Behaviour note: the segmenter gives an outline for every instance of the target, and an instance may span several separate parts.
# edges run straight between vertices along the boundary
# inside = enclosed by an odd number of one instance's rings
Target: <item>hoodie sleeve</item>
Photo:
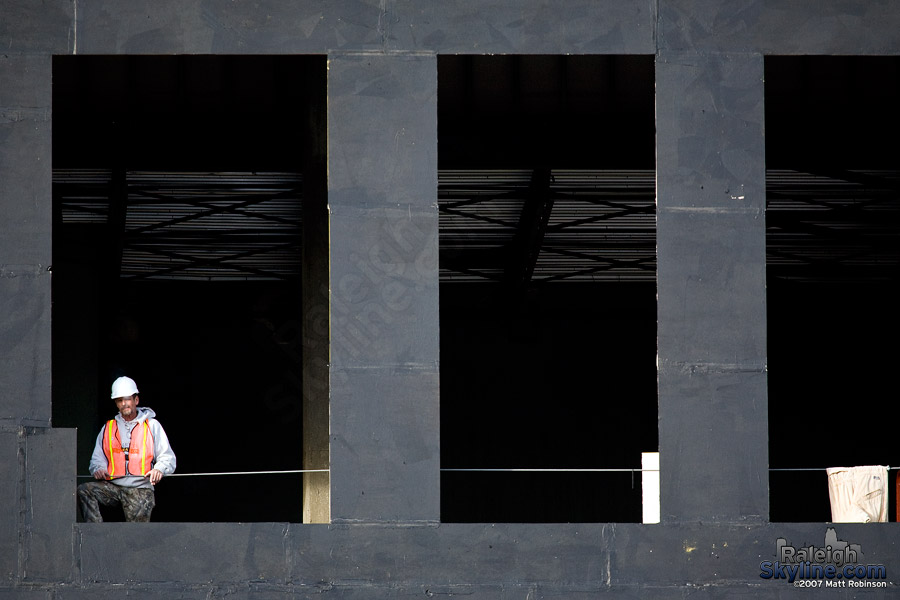
[[[156,419],[150,419],[151,430],[154,440],[154,455],[155,459],[154,468],[166,475],[174,473],[176,466],[176,457],[164,430],[160,424]]]
[[[103,434],[106,428],[105,424],[101,429],[97,437],[89,466],[89,471],[92,476],[98,469],[108,469],[108,462],[102,448],[102,442]]]

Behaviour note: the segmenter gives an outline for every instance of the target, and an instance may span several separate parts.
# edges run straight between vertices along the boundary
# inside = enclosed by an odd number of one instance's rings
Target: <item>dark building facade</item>
[[[816,383],[816,399],[804,395],[809,382],[873,362],[858,355],[814,360],[813,345],[837,337],[843,346],[867,347],[877,366],[864,376],[866,397],[890,398],[891,347],[877,354],[871,348],[896,339],[899,12],[892,1],[536,0],[311,2],[8,0],[0,6],[0,598],[779,598],[814,591],[765,575],[779,544],[822,547],[830,538],[856,545],[859,564],[883,566],[886,575],[815,581],[886,584],[863,589],[846,585],[828,591],[838,597],[892,598],[900,579],[898,524],[830,524],[822,467],[900,463],[886,440],[898,414],[886,399],[823,399],[829,386]],[[160,288],[119,288],[95,284],[116,252],[116,281],[129,275],[122,248],[110,250],[93,234],[62,235],[60,210],[63,168],[136,172],[295,172],[303,181],[302,244],[294,244],[302,276],[288,280],[289,291],[254,287],[246,323],[277,323],[238,382],[271,376],[263,364],[276,362],[296,403],[235,391],[222,412],[201,413],[205,389],[190,383],[197,409],[165,404],[166,380],[191,381],[178,365],[199,361],[182,339],[154,342],[146,403],[157,408],[187,471],[227,471],[198,458],[190,449],[191,417],[219,418],[231,444],[258,458],[235,470],[286,469],[281,454],[310,472],[293,486],[265,487],[281,504],[227,517],[229,502],[254,503],[252,476],[204,496],[163,481],[166,495],[152,524],[77,522],[75,490],[100,419],[113,412],[104,403],[110,319],[116,293],[140,289],[150,299],[172,296]],[[513,237],[524,271],[508,267],[496,277],[502,293],[471,293],[467,277],[490,279],[495,253],[447,252],[446,182],[468,170],[514,178],[529,171],[523,187],[541,199],[542,189],[594,168],[585,153],[597,153],[597,170],[644,174],[624,187],[642,190],[629,204],[631,254],[612,266],[636,286],[618,294],[593,282],[572,283],[564,292],[542,292],[543,335],[578,356],[549,375],[592,379],[568,391],[608,390],[615,370],[633,379],[612,389],[640,389],[640,399],[515,422],[531,428],[524,447],[565,445],[573,435],[586,438],[568,448],[580,462],[595,444],[606,456],[624,445],[637,461],[601,458],[568,465],[565,457],[514,465],[501,450],[517,436],[486,446],[498,462],[478,466],[640,468],[639,451],[659,451],[661,522],[640,524],[634,475],[583,492],[614,495],[627,509],[518,510],[516,495],[472,507],[478,492],[501,495],[507,485],[462,479],[451,468],[471,466],[489,433],[468,429],[462,400],[498,377],[519,377],[510,360],[487,351],[501,336],[485,333],[507,311],[490,303],[541,280],[552,267],[527,253],[560,241],[564,228],[539,210],[531,217],[538,240]],[[502,115],[532,115],[521,104],[537,96],[503,96],[504,77],[526,91],[536,73],[555,73],[550,116],[588,137],[565,147],[544,112],[519,126]],[[863,216],[836,211],[854,226],[835,226],[781,203],[799,197],[796,186],[831,182],[819,212],[845,201]],[[122,133],[97,124],[120,104],[97,104],[124,91],[140,98],[149,125]],[[181,82],[210,78],[209,98],[185,84],[157,100],[142,73],[177,73]],[[518,494],[572,503],[569,483],[535,479]],[[259,298],[275,298],[269,305],[302,304],[291,337]],[[206,288],[175,304],[201,315],[222,298]],[[177,134],[197,123],[210,162],[198,161]],[[266,90],[246,110],[209,99],[241,98],[241,81]],[[605,298],[624,324],[612,328],[591,312],[595,296]],[[139,139],[158,129],[173,137],[149,153]],[[578,98],[615,104],[604,122]],[[476,137],[492,127],[516,143],[493,145]],[[585,91],[578,73],[605,73],[603,86]],[[649,359],[649,371],[592,341]],[[854,250],[822,230],[854,230]],[[118,147],[145,161],[116,167]],[[500,424],[516,406],[481,411]],[[842,306],[860,321],[833,327]],[[585,249],[557,250],[557,256],[584,260]],[[243,164],[221,147],[237,139]],[[471,368],[485,368],[468,388],[462,383]],[[496,86],[488,101],[477,97],[478,85]],[[295,135],[294,166],[282,160]],[[822,238],[827,261],[807,241]],[[209,333],[205,345],[235,343]],[[164,506],[191,504],[195,510],[181,514]]]

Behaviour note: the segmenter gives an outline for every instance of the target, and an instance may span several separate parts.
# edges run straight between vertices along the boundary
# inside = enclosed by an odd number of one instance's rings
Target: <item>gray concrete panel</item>
[[[434,56],[356,54],[333,56],[329,62],[328,113],[331,298],[331,518],[337,521],[437,520],[439,516],[438,294],[436,178],[436,61]]]
[[[0,138],[6,138],[8,145],[0,148],[0,179],[4,184],[0,189],[0,202],[5,218],[0,226],[0,247],[3,253],[2,265],[19,270],[29,269],[33,266],[41,267],[46,271],[51,265],[51,184],[49,122],[41,123],[20,122],[15,124],[0,123]]]
[[[3,28],[11,28],[0,33],[11,53],[0,58],[0,165],[0,208],[4,212],[0,224],[0,314],[4,315],[0,325],[0,396],[3,400],[0,417],[15,422],[49,422],[50,414],[50,279],[48,271],[51,259],[50,56],[12,55],[13,50],[24,53],[38,51],[41,36],[53,37],[43,26],[35,24],[38,17],[32,4],[13,3],[4,7]],[[49,13],[46,26],[52,27],[53,20]]]
[[[688,588],[701,587],[692,584],[702,580],[709,582],[709,587],[734,592],[744,587],[759,596],[777,598],[779,591],[794,589],[787,581],[761,578],[760,562],[778,560],[776,544],[779,538],[798,548],[811,546],[824,547],[826,533],[833,527],[838,540],[860,545],[860,564],[884,564],[890,576],[900,556],[896,552],[885,551],[884,541],[893,535],[894,525],[868,526],[864,524],[790,524],[728,525],[712,528],[697,522],[691,523],[661,525],[617,524],[614,531],[610,567],[612,585],[639,585],[654,590],[661,586],[682,585]],[[755,585],[732,586],[727,583],[742,580]],[[652,560],[657,556],[665,556],[666,560]],[[841,590],[823,590],[832,594]],[[729,597],[725,594],[712,597]]]
[[[3,316],[0,323],[0,419],[17,423],[50,425],[51,401],[50,314],[51,309],[50,276],[45,265],[0,265],[0,312]]]
[[[38,3],[27,0],[4,0],[0,22],[0,46],[5,54],[42,54],[46,60],[53,53],[67,53],[71,51],[74,38],[74,23],[73,16],[75,3],[68,0],[50,0]]]
[[[139,597],[151,590],[188,593],[204,585],[213,597],[226,592],[242,597],[268,597],[275,593],[378,598],[420,594],[512,598],[531,592],[536,597],[597,597],[609,595],[616,598],[671,597],[708,588],[720,590],[711,597],[727,597],[727,591],[751,591],[758,597],[779,598],[782,589],[792,589],[787,581],[761,578],[760,562],[777,560],[778,537],[796,547],[823,546],[828,529],[834,529],[837,540],[858,544],[860,564],[884,565],[888,574],[900,569],[900,555],[890,549],[898,529],[895,524],[876,526],[860,524],[776,524],[711,526],[697,522],[671,525],[607,524],[518,525],[514,524],[370,525],[285,525],[284,535],[291,574],[288,581],[278,580],[239,560],[210,582],[197,581],[188,557],[202,554],[201,538],[173,540],[172,524],[147,527],[113,524],[85,527],[81,551],[93,553],[97,562],[121,563],[121,552],[111,540],[125,535],[148,556],[174,554],[185,558],[181,580],[163,580],[153,586],[151,577],[127,580]],[[204,531],[204,537],[220,539],[236,526],[208,524],[193,526]],[[112,580],[90,580],[86,571],[80,585],[103,591]],[[106,529],[111,536],[93,536],[97,529]]]
[[[293,570],[295,583],[315,584],[317,579],[339,583],[348,579],[394,585],[422,584],[437,593],[448,593],[455,586],[469,586],[472,590],[485,586],[510,586],[528,581],[538,585],[568,584],[573,588],[599,590],[608,583],[609,547],[615,526],[596,524],[522,525],[510,524],[442,524],[429,526],[372,525],[368,526],[333,525],[327,529],[318,527],[293,528],[296,563]],[[470,575],[477,572],[483,575],[476,583]]]
[[[675,207],[694,207],[757,211],[757,216],[762,220],[765,203],[765,167],[763,57],[759,55],[707,55],[662,52],[657,58],[656,71],[657,109],[657,157],[658,204],[660,211]]]
[[[772,536],[770,542],[765,541],[765,529],[761,527],[725,526],[717,528],[714,535],[698,523],[670,526],[618,524],[615,528],[615,548],[610,569],[612,584],[627,585],[665,586],[678,581],[688,583],[699,577],[722,581],[747,579],[749,574],[758,576],[760,556],[774,550],[776,536]],[[665,560],[654,561],[649,559],[655,556],[666,556]]]
[[[120,2],[102,0],[85,5],[79,16],[79,48],[82,53],[180,53],[259,54],[322,53],[343,48],[358,50],[378,50],[384,47],[384,7],[373,1],[351,0],[287,3],[277,0],[249,3],[212,0],[184,0]]]
[[[3,184],[0,188],[0,203],[5,217],[0,222],[0,249],[2,253],[1,265],[41,265],[45,269],[51,265],[51,180],[51,128],[49,120],[49,105],[38,109],[21,106],[0,109],[0,126],[0,180]],[[43,72],[45,77],[50,78],[49,69]]]
[[[439,376],[436,369],[427,367],[332,369],[331,383],[331,521],[435,521],[439,520],[440,476]]]
[[[657,188],[659,407],[662,513],[664,520],[761,521],[768,517],[766,384],[765,237],[765,179],[762,78],[762,56],[660,53],[657,63],[658,163]]]
[[[51,57],[47,55],[19,55],[7,53],[0,56],[0,79],[5,83],[0,88],[0,123],[5,124],[25,121],[40,122],[50,121],[51,95]]]
[[[655,3],[648,0],[616,1],[571,0],[563,5],[550,5],[536,0],[477,2],[472,0],[424,3],[407,1],[346,0],[292,4],[271,0],[251,4],[206,0],[155,2],[144,1],[124,3],[104,0],[79,5],[77,46],[80,53],[319,53],[344,50],[461,52],[482,53],[596,53],[649,54],[654,53]]]
[[[395,56],[351,55],[331,58],[329,69],[329,204],[331,212],[332,365],[341,366],[397,365],[435,367],[438,359],[437,245],[438,241],[436,129],[436,62],[434,56]]]
[[[833,529],[838,542],[847,542],[857,545],[859,564],[884,564],[892,581],[896,584],[896,577],[892,574],[900,572],[900,552],[896,551],[900,543],[895,541],[886,546],[884,542],[890,539],[900,531],[900,524],[896,523],[883,524],[847,523],[770,523],[766,527],[772,548],[765,547],[765,539],[761,538],[763,560],[776,560],[775,542],[776,538],[784,538],[788,544],[798,547],[806,547],[810,546],[823,547],[828,530]],[[797,498],[798,505],[806,503],[809,499],[805,497]],[[827,485],[820,491],[827,495]],[[811,491],[810,496],[816,492]]]
[[[389,4],[384,18],[387,46],[393,49],[419,49],[445,53],[600,54],[654,54],[655,18],[656,3],[646,0],[580,0],[552,3],[529,1],[508,2],[501,0],[455,0],[443,2],[400,2]]]
[[[48,589],[38,588],[23,589],[21,588],[9,588],[7,589],[0,589],[0,600],[47,600],[52,597],[59,598],[58,594],[54,596],[52,591]]]
[[[663,522],[687,521],[759,523],[768,519],[768,462],[766,373],[736,369],[728,371],[692,367],[672,368],[661,366],[659,376],[660,509]]]
[[[339,54],[329,58],[328,97],[329,201],[330,206],[381,206],[422,208],[436,206],[437,170],[437,61],[434,55],[408,54]]]
[[[20,539],[19,538],[20,498],[23,492],[23,480],[19,452],[19,436],[16,429],[0,427],[0,476],[4,483],[0,488],[0,558],[0,586],[13,584],[18,576],[18,571]]]
[[[123,523],[78,524],[81,582],[177,582],[189,584],[265,581],[275,584],[287,582],[289,576],[288,561],[291,551],[289,525],[276,523],[229,524]]]
[[[765,225],[763,217],[754,210],[660,208],[657,219],[658,261],[658,346],[660,368],[672,369],[731,370],[761,371],[765,368],[766,345],[765,272]],[[661,193],[666,184],[659,182]]]
[[[75,457],[72,451],[76,444],[76,431],[72,429],[29,429],[25,441],[26,492],[24,580],[31,582],[71,581],[74,573],[73,538],[73,526],[76,520],[76,474]]]
[[[146,53],[321,53],[336,50],[425,50],[441,52],[504,53],[606,53],[641,54],[654,52],[659,5],[659,48],[670,50],[695,48],[789,54],[895,54],[900,52],[900,17],[889,2],[851,2],[828,0],[817,3],[814,12],[806,4],[788,1],[771,2],[671,0],[659,3],[643,0],[593,2],[576,0],[550,6],[536,0],[525,2],[478,2],[474,0],[426,3],[347,0],[335,2],[288,4],[274,0],[251,4],[205,0],[121,3],[109,0],[85,3],[62,2],[37,4],[15,1],[0,29],[0,40],[11,40],[15,52]]]
[[[0,418],[18,422],[50,422],[50,263],[51,259],[50,60],[50,56],[4,55],[0,60],[0,162],[0,207],[3,214],[0,224],[0,328],[0,396]],[[30,37],[47,32],[28,21],[29,8],[15,4],[4,8],[3,26],[19,23],[18,38],[9,41],[11,49],[24,39],[26,43],[17,50],[24,52],[35,50]]]
[[[595,600],[599,598],[618,600],[640,600],[647,597],[645,590],[632,587],[611,587],[576,589],[566,585],[523,583],[512,583],[501,585],[471,585],[467,584],[449,585],[387,585],[376,582],[361,584],[330,584],[314,587],[288,584],[275,586],[261,581],[247,584],[208,584],[189,587],[175,584],[128,584],[128,598],[139,600],[161,599],[166,600],[220,599],[237,600],[309,600],[327,598],[334,600],[371,600],[405,598],[463,597],[467,600],[519,600],[531,598],[577,600]],[[117,600],[123,596],[121,586],[93,585],[87,588],[66,587],[53,592],[53,600]],[[684,589],[673,587],[654,590],[654,598],[680,600],[684,598]],[[46,599],[48,590],[30,590],[21,597],[27,599]],[[4,600],[8,597],[0,589],[0,599]],[[11,598],[20,598],[12,594]]]
[[[900,12],[892,1],[879,2],[827,0],[812,5],[792,0],[782,0],[763,2],[748,2],[744,0],[665,0],[659,4],[659,48],[667,50],[727,50],[760,52],[770,54],[900,54]]]
[[[339,50],[421,50],[452,53],[599,53],[642,54],[655,53],[658,25],[659,48],[667,50],[705,49],[790,54],[897,54],[900,50],[900,18],[891,3],[827,0],[817,3],[815,12],[804,4],[786,0],[771,2],[673,0],[659,3],[643,0],[593,2],[586,0],[573,0],[551,6],[536,0],[517,2],[468,0],[426,3],[349,0],[293,4],[272,0],[251,4],[205,0],[125,3],[105,0],[71,5],[63,2],[49,12],[56,16],[41,25],[50,30],[67,27],[67,50],[83,53],[321,53]],[[33,51],[49,39],[62,43],[62,35],[42,35],[42,30],[19,32],[10,26],[8,33],[23,51]],[[34,28],[36,8],[20,1],[15,21]],[[77,8],[77,25],[65,15]]]
[[[135,582],[128,585],[127,599],[132,600],[207,600],[223,598],[238,599],[244,597],[251,598],[254,596],[242,596],[237,594],[236,586],[212,584],[214,583],[188,585],[177,583],[139,583]],[[67,586],[54,590],[52,598],[56,600],[118,600],[123,597],[122,584],[96,584],[92,583],[85,587],[73,586]],[[242,590],[249,590],[250,586],[246,584],[239,587]]]
[[[396,208],[362,208],[354,206],[334,206],[331,215],[331,346],[332,364],[341,367],[378,365],[423,366],[434,369],[438,361],[437,212],[432,209],[421,210],[407,206]]]

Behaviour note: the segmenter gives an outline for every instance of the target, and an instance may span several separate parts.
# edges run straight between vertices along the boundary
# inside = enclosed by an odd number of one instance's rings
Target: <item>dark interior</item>
[[[56,57],[54,64],[54,425],[79,428],[79,473],[84,474],[99,423],[115,412],[105,393],[112,378],[124,372],[137,379],[143,404],[157,410],[179,457],[179,474],[299,469],[300,463],[300,249],[304,116],[311,70],[324,68],[323,58],[209,56],[127,57]],[[441,191],[442,457],[443,468],[640,469],[640,451],[656,451],[653,57],[530,57],[441,57],[439,106]],[[442,519],[450,521],[634,521],[640,519],[640,472],[480,473],[445,471],[442,480]],[[183,476],[168,478],[157,490],[156,521],[298,521],[301,514],[300,475]],[[457,214],[464,228],[444,234],[444,218],[454,211],[442,200],[468,192],[453,183],[473,178],[481,191],[484,171],[498,169],[512,177],[499,198],[516,217],[490,240],[487,252],[469,252],[467,226],[493,204],[471,206]],[[612,259],[593,246],[592,224],[615,231],[606,243],[619,253]],[[555,202],[555,215],[533,210],[533,199]],[[258,450],[260,429],[271,446]]]
[[[652,56],[439,56],[438,63],[440,256],[442,521],[627,522],[641,519],[640,453],[657,450],[654,69]],[[179,473],[299,470],[301,463],[300,248],[306,108],[324,57],[218,56],[59,56],[53,66],[54,255],[53,260],[53,424],[78,428],[78,470],[85,475],[94,436],[115,408],[106,395],[112,377],[125,372],[138,380],[142,404],[156,409],[179,457]],[[825,467],[900,463],[891,433],[898,414],[890,383],[897,331],[898,226],[900,61],[895,57],[767,57],[766,61],[767,285],[771,520],[827,522],[830,518]],[[300,475],[174,476],[159,487],[155,521],[300,521]],[[259,451],[262,428],[268,451]]]
[[[654,69],[652,56],[442,56],[438,58],[439,198],[441,225],[441,517],[444,522],[639,522],[641,518],[641,452],[657,452]]]
[[[325,69],[324,57],[205,56],[57,56],[53,66],[54,257],[53,264],[53,425],[78,428],[78,474],[86,475],[93,442],[102,422],[116,413],[108,391],[114,377],[127,373],[139,384],[141,405],[155,409],[178,457],[177,475],[158,485],[154,521],[301,521],[301,474],[188,476],[181,474],[293,470],[301,469],[301,206],[308,98],[319,91],[308,87],[314,73]]]
[[[900,61],[895,57],[794,57],[766,58],[767,249],[768,353],[770,464],[770,514],[773,521],[819,522],[831,520],[825,467],[900,464],[900,449],[894,440],[899,413],[892,373],[898,357],[895,343],[900,327],[896,314],[900,251],[900,151],[896,142],[900,133]],[[890,515],[896,515],[895,470],[890,471]]]

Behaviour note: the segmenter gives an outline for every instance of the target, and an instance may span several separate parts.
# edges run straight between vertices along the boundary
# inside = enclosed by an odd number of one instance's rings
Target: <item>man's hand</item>
[[[106,470],[102,468],[100,468],[93,472],[93,477],[98,480],[108,480],[109,476]]]
[[[159,470],[155,469],[151,469],[151,470],[148,474],[151,484],[155,486],[163,477],[163,473]]]

